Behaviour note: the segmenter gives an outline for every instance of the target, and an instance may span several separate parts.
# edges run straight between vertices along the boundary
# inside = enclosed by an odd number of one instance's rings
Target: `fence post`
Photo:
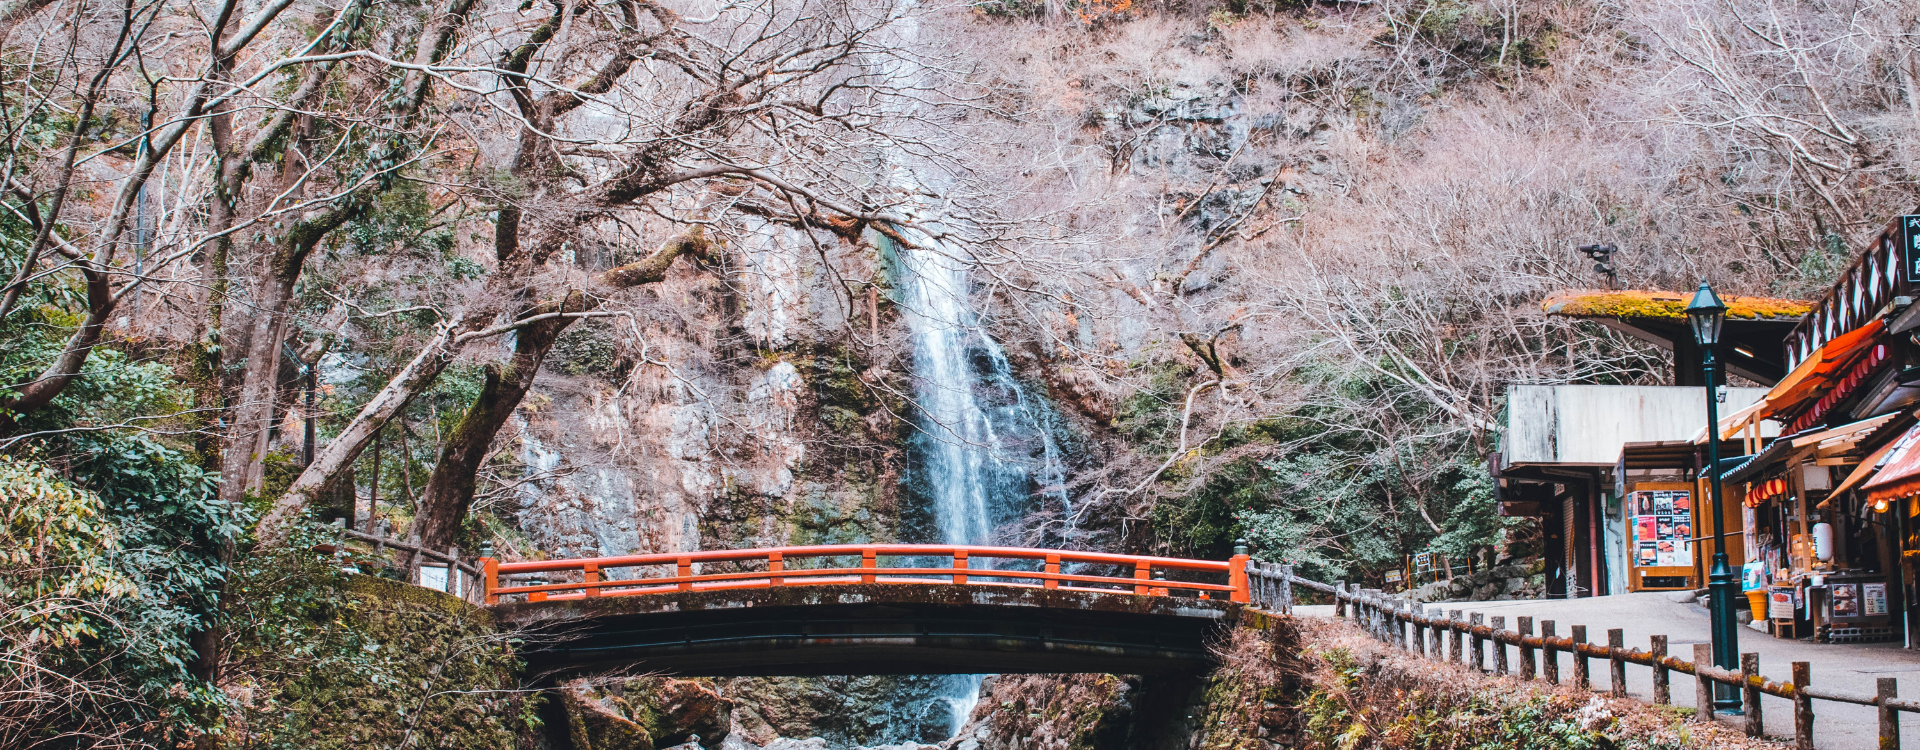
[[[1696,718],[1704,722],[1714,722],[1713,692],[1713,682],[1708,675],[1708,670],[1712,669],[1712,645],[1708,643],[1695,643],[1693,650],[1693,659],[1696,681]]]
[[[1470,664],[1470,669],[1475,672],[1484,672],[1484,663],[1485,646],[1483,637],[1475,629],[1484,624],[1484,614],[1475,611],[1469,615],[1469,632],[1471,645]]]
[[[1346,581],[1336,581],[1334,598],[1335,602],[1335,618],[1342,618],[1347,617],[1348,613],[1348,598],[1349,596],[1346,592]]]
[[[1448,610],[1448,635],[1450,655],[1450,660],[1456,664],[1463,664],[1465,655],[1462,646],[1462,636],[1461,629],[1463,625],[1463,610]]]
[[[1555,621],[1546,620],[1541,622],[1542,639],[1544,646],[1543,651],[1542,674],[1549,684],[1559,685],[1558,648],[1552,643],[1557,638]]]
[[[1745,722],[1745,733],[1751,737],[1764,737],[1764,726],[1760,690],[1755,684],[1756,678],[1760,678],[1759,653],[1750,652],[1741,654],[1741,692]]]
[[[1493,674],[1503,676],[1510,674],[1507,653],[1504,643],[1499,636],[1506,628],[1506,618],[1501,616],[1491,618],[1491,631],[1490,638],[1494,656]]]
[[[1536,677],[1537,651],[1533,646],[1527,645],[1525,641],[1533,635],[1534,621],[1531,616],[1522,616],[1518,618],[1518,631],[1520,638],[1520,674],[1524,679],[1531,680]]]
[[[1901,743],[1898,712],[1888,705],[1891,699],[1897,698],[1897,682],[1895,678],[1878,678],[1876,682],[1879,726],[1879,750],[1899,750]]]
[[[1410,605],[1410,617],[1411,635],[1408,649],[1422,657],[1426,656],[1425,626],[1423,622],[1425,615],[1425,605],[1416,603]]]
[[[1571,636],[1574,643],[1573,656],[1573,661],[1575,673],[1575,686],[1581,690],[1591,690],[1590,657],[1581,647],[1588,643],[1586,625],[1573,625],[1571,629]]]
[[[1608,648],[1610,663],[1610,692],[1613,697],[1622,698],[1627,696],[1625,681],[1624,640],[1624,630],[1617,629],[1608,629]]]
[[[1653,658],[1653,701],[1655,705],[1667,705],[1671,703],[1669,671],[1663,662],[1668,653],[1668,637],[1664,635],[1652,635],[1650,639],[1650,647]]]
[[[499,561],[490,555],[480,558],[481,567],[483,572],[483,599],[486,605],[494,605],[498,603],[498,596],[494,593],[498,586],[498,569]]]
[[[1245,539],[1237,539],[1233,549],[1234,553],[1229,562],[1229,583],[1232,587],[1230,598],[1232,602],[1245,604],[1250,601],[1249,581],[1247,568],[1251,558],[1248,552],[1248,546]]]
[[[1282,613],[1290,615],[1294,604],[1294,597],[1292,588],[1293,574],[1293,566],[1284,564],[1279,566],[1280,575],[1279,582],[1279,593]]]
[[[1810,682],[1810,662],[1793,662],[1792,667],[1792,678],[1794,685],[1795,750],[1813,750],[1813,729],[1814,717],[1811,697],[1807,695],[1805,689]]]
[[[1451,628],[1451,623],[1442,620],[1444,611],[1435,606],[1430,617],[1429,638],[1429,657],[1435,660],[1444,661],[1447,655],[1443,644],[1443,632]]]
[[[1395,646],[1401,650],[1412,651],[1412,647],[1408,641],[1408,637],[1412,624],[1412,605],[1410,601],[1396,598],[1394,614],[1395,624],[1394,629]]]

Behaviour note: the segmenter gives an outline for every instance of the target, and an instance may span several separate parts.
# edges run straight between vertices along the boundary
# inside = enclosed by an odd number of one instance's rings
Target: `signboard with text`
[[[1907,283],[1920,283],[1920,215],[1906,215],[1898,218],[1899,230],[1895,233],[1901,244],[1900,253],[1906,267],[1905,275]]]

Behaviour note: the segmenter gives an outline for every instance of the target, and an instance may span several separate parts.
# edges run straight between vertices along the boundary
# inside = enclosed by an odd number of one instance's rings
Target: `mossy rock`
[[[651,750],[696,741],[705,748],[718,747],[729,735],[734,702],[718,695],[710,681],[649,676],[607,683],[595,683],[585,680],[575,681],[563,689],[563,702],[568,718],[568,731],[576,750]]]
[[[533,700],[519,690],[520,664],[508,634],[499,630],[490,612],[444,593],[372,576],[341,576],[326,566],[295,560],[287,565],[255,572],[259,579],[237,581],[250,601],[243,616],[250,626],[237,634],[229,694],[239,698],[226,730],[234,746],[293,747],[315,750],[408,746],[434,748],[514,748],[522,745],[535,729]]]

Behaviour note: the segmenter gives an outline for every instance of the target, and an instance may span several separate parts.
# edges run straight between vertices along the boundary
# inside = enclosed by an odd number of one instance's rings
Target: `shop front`
[[[1910,603],[1915,600],[1907,551],[1920,548],[1908,531],[1920,506],[1920,428],[1915,425],[1920,405],[1920,357],[1913,340],[1920,331],[1920,305],[1914,305],[1915,286],[1920,284],[1920,242],[1910,241],[1907,222],[1895,221],[1870,245],[1786,338],[1786,356],[1791,370],[1754,406],[1733,414],[1719,426],[1722,438],[1732,439],[1765,419],[1784,426],[1784,435],[1721,474],[1730,500],[1739,499],[1741,540],[1747,553],[1742,579],[1755,616],[1754,627],[1781,637],[1836,643],[1902,641],[1912,646]]]
[[[1748,553],[1742,583],[1753,609],[1755,626],[1777,636],[1828,642],[1875,642],[1902,639],[1904,622],[1896,614],[1900,602],[1896,538],[1886,533],[1883,514],[1872,513],[1870,501],[1844,484],[1873,445],[1908,428],[1892,414],[1830,430],[1812,431],[1775,442],[1786,447],[1770,461],[1751,463],[1727,474],[1741,481],[1729,484],[1729,500],[1739,499],[1742,516],[1742,541]]]

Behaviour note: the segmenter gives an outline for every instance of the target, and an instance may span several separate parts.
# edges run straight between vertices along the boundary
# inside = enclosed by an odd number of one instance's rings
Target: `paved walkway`
[[[1663,593],[1647,592],[1586,599],[1443,603],[1438,607],[1505,617],[1511,630],[1521,615],[1555,621],[1559,636],[1568,636],[1572,625],[1587,625],[1589,640],[1604,644],[1608,628],[1622,628],[1628,648],[1648,649],[1651,635],[1667,634],[1670,653],[1691,660],[1692,644],[1709,640],[1709,615],[1699,604],[1673,602]],[[1761,673],[1776,681],[1789,681],[1792,661],[1810,661],[1812,683],[1872,695],[1877,677],[1899,678],[1902,697],[1920,697],[1920,651],[1905,650],[1899,643],[1848,645],[1818,644],[1780,639],[1746,628],[1740,629],[1740,652],[1759,652]],[[1878,746],[1876,708],[1824,701],[1814,701],[1816,746],[1822,750],[1875,750]],[[1791,703],[1784,699],[1763,695],[1764,719],[1770,737],[1791,739],[1793,732]],[[1628,664],[1626,685],[1631,696],[1651,701],[1652,668]],[[1672,673],[1671,692],[1675,704],[1690,708],[1694,700],[1694,683],[1689,675]],[[1596,659],[1591,662],[1592,686],[1601,692],[1611,689],[1608,662]],[[1920,742],[1920,714],[1902,713],[1902,736],[1908,744]],[[1561,652],[1559,669],[1563,680],[1572,679],[1572,656]],[[1332,606],[1296,607],[1299,614],[1332,616]],[[1509,646],[1509,662],[1517,669],[1518,653]],[[1740,717],[1722,717],[1728,721],[1742,721]]]

